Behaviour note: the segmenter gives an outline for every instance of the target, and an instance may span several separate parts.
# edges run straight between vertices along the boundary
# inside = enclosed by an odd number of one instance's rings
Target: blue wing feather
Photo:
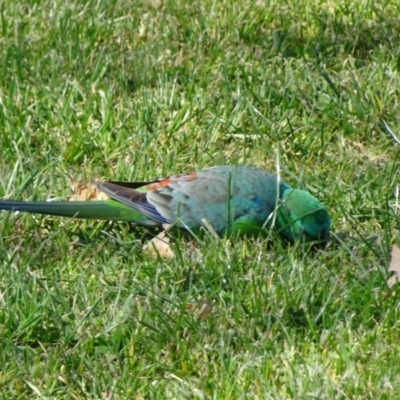
[[[161,224],[168,224],[173,223],[161,215],[158,211],[155,206],[148,202],[148,200],[146,196],[146,192],[142,192],[128,187],[124,187],[120,185],[116,184],[112,182],[97,182],[96,184],[99,189],[111,198],[120,202],[134,209],[148,217],[156,222],[158,222]]]

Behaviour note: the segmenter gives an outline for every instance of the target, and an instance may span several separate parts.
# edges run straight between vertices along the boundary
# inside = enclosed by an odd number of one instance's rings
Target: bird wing
[[[252,185],[253,179],[247,179],[249,173],[260,170],[253,169],[245,170],[232,167],[215,167],[204,170],[187,174],[177,175],[151,182],[139,187],[138,183],[109,182],[105,181],[96,183],[97,187],[111,198],[131,207],[137,210],[158,223],[164,223],[171,224],[177,222],[183,227],[196,230],[203,225],[203,219],[207,220],[218,233],[222,233],[239,218],[248,217],[253,220],[255,215],[265,222],[266,217],[260,196],[257,192],[257,185]],[[248,173],[243,175],[243,171]]]

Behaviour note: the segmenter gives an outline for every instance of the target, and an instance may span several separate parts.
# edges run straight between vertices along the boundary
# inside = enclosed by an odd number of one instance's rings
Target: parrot
[[[75,218],[123,221],[147,227],[173,226],[184,231],[197,233],[207,222],[219,236],[236,234],[245,235],[256,235],[268,231],[267,227],[272,226],[281,237],[291,242],[303,237],[306,241],[328,241],[331,219],[324,205],[309,192],[291,187],[275,175],[255,167],[244,166],[220,165],[189,173],[177,175],[145,182],[126,182],[93,180],[92,183],[97,191],[105,195],[103,199],[90,201],[36,201],[0,200],[0,210],[14,211]]]

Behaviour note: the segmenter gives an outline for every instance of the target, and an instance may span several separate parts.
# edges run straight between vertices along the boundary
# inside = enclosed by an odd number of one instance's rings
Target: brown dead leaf
[[[395,243],[392,247],[391,255],[391,259],[389,267],[389,272],[394,272],[394,273],[387,281],[387,283],[389,287],[390,288],[399,281],[400,281],[400,249]]]
[[[107,195],[97,189],[92,183],[88,182],[79,183],[75,181],[70,178],[69,181],[73,194],[69,197],[69,201],[87,201],[106,200],[110,198]]]
[[[215,301],[204,297],[200,299],[200,301],[196,304],[186,304],[185,307],[186,310],[193,311],[197,313],[198,314],[198,318],[202,321],[206,319],[211,313],[215,305]]]
[[[166,231],[161,231],[157,236],[150,240],[147,244],[143,246],[143,251],[148,254],[153,258],[156,259],[158,256],[164,259],[171,259],[175,256],[170,246],[170,238],[167,236]]]

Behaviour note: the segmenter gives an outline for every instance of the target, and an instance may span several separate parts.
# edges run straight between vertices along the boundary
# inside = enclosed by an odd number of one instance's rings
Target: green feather
[[[305,191],[297,189],[287,189],[283,194],[280,204],[277,210],[277,223],[279,232],[291,241],[304,235],[307,239],[328,239],[330,224],[331,222],[328,213],[322,203],[309,193]]]
[[[96,219],[124,221],[150,226],[155,226],[159,225],[134,209],[117,201],[111,200],[85,201],[41,201],[37,202],[8,200],[0,200],[0,209],[4,210],[25,212],[66,217],[71,217],[85,219]]]

